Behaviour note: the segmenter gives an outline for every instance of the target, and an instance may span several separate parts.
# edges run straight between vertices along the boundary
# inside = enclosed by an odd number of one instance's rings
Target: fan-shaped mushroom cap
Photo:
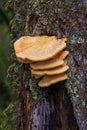
[[[48,87],[53,84],[58,83],[58,82],[66,80],[68,78],[67,74],[64,73],[59,75],[54,75],[48,76],[48,75],[43,77],[39,82],[38,85],[41,87]]]
[[[21,60],[26,61],[26,59],[30,61],[34,61],[34,62],[46,60],[52,58],[54,56],[66,47],[66,43],[60,39],[56,40],[58,39],[54,36],[37,36],[35,37],[26,36],[22,37],[15,42],[14,45],[15,53],[18,59],[23,59]]]
[[[20,62],[28,64],[28,63],[32,63],[32,61],[25,59],[24,60],[20,58],[17,59],[20,61]]]
[[[56,54],[58,55],[48,60],[34,63],[31,63],[30,65],[32,69],[39,70],[49,69],[57,67],[63,64],[64,63],[63,58],[64,60],[69,53],[69,51],[62,51],[64,52],[60,52],[60,54]]]
[[[67,65],[67,60],[65,59],[63,64],[61,65],[63,66]],[[39,78],[43,76],[34,74],[35,78]]]
[[[60,59],[64,60],[69,54],[69,51],[62,51],[59,56],[59,60]]]
[[[57,59],[53,59],[45,61],[34,63],[30,64],[30,66],[32,69],[39,70],[50,69],[54,68],[58,66],[60,66],[65,62],[63,60],[59,60],[57,57]]]
[[[53,75],[60,74],[66,72],[69,68],[66,64],[65,66],[55,67],[57,68],[46,70],[31,70],[31,73],[34,75],[36,75],[40,77],[44,75]]]

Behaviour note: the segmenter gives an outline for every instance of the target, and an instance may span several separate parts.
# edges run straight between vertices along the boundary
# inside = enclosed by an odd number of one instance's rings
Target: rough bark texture
[[[20,99],[19,104],[19,112],[17,130],[73,130],[86,130],[87,128],[87,51],[86,30],[87,32],[86,24],[87,2],[86,0],[60,0],[62,1],[56,0],[51,1],[49,0],[15,0],[11,2],[8,1],[9,4],[6,6],[10,5],[14,8],[15,14],[15,15],[11,23],[13,23],[12,24],[11,28],[14,39],[15,40],[21,36],[24,35],[55,35],[59,38],[63,37],[67,37],[68,39],[67,47],[70,52],[70,54],[68,60],[68,64],[70,68],[68,72],[69,74],[69,79],[65,82],[60,83],[52,86],[52,87],[44,89],[40,89],[37,85],[38,81],[34,79],[29,70],[29,65],[22,65],[22,67],[20,67],[20,75],[19,73],[20,80],[19,82],[21,83],[19,91],[20,91],[19,98]],[[74,113],[73,115],[73,111],[74,109]],[[76,121],[75,119],[76,116]],[[77,125],[78,122],[78,127]]]

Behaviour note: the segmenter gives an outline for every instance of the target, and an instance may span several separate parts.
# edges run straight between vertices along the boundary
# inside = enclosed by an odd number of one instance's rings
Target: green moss
[[[86,112],[84,106],[85,102],[81,102],[82,98],[84,94],[83,90],[85,90],[86,83],[84,79],[85,79],[85,70],[82,68],[85,68],[85,65],[80,63],[84,63],[84,62],[87,58],[85,52],[87,51],[87,47],[85,43],[86,33],[85,35],[86,29],[85,27],[86,23],[85,7],[82,0],[81,2],[78,1],[72,1],[68,0],[64,2],[62,1],[54,0],[56,1],[38,0],[26,0],[24,3],[24,0],[22,1],[16,1],[12,2],[14,3],[13,7],[15,11],[15,16],[12,21],[12,26],[11,28],[13,35],[15,39],[21,36],[26,34],[27,35],[56,35],[58,38],[63,37],[67,37],[68,39],[67,47],[70,52],[68,65],[70,66],[69,75],[69,80],[67,80],[66,85],[65,85],[70,96],[74,108],[74,112],[77,118],[80,125],[79,125],[81,128],[82,123],[80,122],[85,116],[81,114]],[[45,91],[41,90],[37,86],[37,81],[34,82],[35,78],[31,77],[31,75],[29,71],[23,74],[27,76],[26,77],[24,82],[26,88],[29,87],[29,89],[32,93],[34,99],[37,100],[38,97],[45,94]],[[21,79],[17,72],[15,72],[15,68],[18,71],[19,66],[21,65],[17,64],[15,65],[18,66],[18,68],[13,67],[11,75],[13,72],[13,84],[15,84],[15,86],[18,86],[20,81],[18,83],[18,79]],[[30,83],[29,86],[26,84]]]

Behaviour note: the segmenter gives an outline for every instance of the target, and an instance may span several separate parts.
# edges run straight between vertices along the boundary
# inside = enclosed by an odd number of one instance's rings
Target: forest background
[[[8,11],[7,10],[6,4],[6,0],[0,0],[0,130],[12,130],[10,129],[14,130],[15,121],[16,117],[16,109],[14,109],[15,104],[15,100],[16,98],[14,92],[15,94],[15,90],[13,89],[11,84],[8,78],[9,76],[9,74],[7,74],[9,70],[10,58],[9,60],[10,51],[9,53],[10,49],[10,46],[12,38],[10,31],[10,27],[11,21],[9,20],[11,20],[13,16],[13,12],[12,10]]]

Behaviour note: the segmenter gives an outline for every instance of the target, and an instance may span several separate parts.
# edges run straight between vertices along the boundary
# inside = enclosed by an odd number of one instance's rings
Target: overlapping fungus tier
[[[28,63],[33,62],[42,61],[47,60],[53,57],[60,52],[66,47],[66,43],[63,40],[59,39],[58,39],[54,36],[40,36],[32,37],[28,36],[24,36],[22,37],[15,42],[14,45],[15,53],[18,59],[26,63],[28,60]]]
[[[31,73],[36,77],[34,78],[38,78],[42,77],[38,84],[41,87],[48,87],[53,84],[67,79],[68,77],[66,73],[65,72],[70,68],[67,66],[67,62],[66,58],[69,53],[69,51],[65,51],[64,49],[66,48],[66,43],[67,39],[66,38],[58,39],[54,36],[38,36],[34,37],[28,36],[23,36],[14,43],[14,48],[17,59],[23,63],[29,63],[31,68]]]
[[[70,68],[66,65],[64,66],[62,66],[51,69],[47,70],[33,70],[32,68],[31,73],[34,75],[39,75],[37,76],[41,77],[45,75],[51,75],[60,74],[65,72]]]
[[[59,75],[54,75],[48,76],[48,75],[43,77],[39,82],[38,85],[41,87],[45,87],[43,86],[47,87],[51,86],[51,85],[59,82],[62,81],[66,80],[68,78],[67,74],[63,73]]]
[[[30,64],[30,67],[35,70],[39,70],[50,69],[63,65],[64,61],[63,61],[69,53],[69,51],[63,51],[61,52],[54,57],[48,60],[39,62],[33,63]]]

